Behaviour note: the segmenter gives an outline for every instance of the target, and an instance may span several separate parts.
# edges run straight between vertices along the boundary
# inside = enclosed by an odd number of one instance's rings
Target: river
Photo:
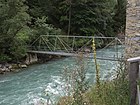
[[[62,78],[64,67],[66,67],[73,68],[76,63],[76,59],[72,57],[67,57],[69,58],[64,58],[51,61],[48,62],[43,64],[38,64],[32,65],[27,68],[24,69],[19,72],[15,73],[9,73],[4,75],[0,75],[0,105],[34,105],[35,102],[36,104],[38,100],[46,100],[45,92],[46,90],[49,94],[49,98],[50,96],[52,101],[59,99],[59,97],[65,95],[64,88],[63,86],[66,84],[64,80]],[[115,72],[115,69],[118,64],[118,62],[114,61],[98,60],[98,61],[100,65],[100,76],[102,80],[109,79],[114,78],[112,77]],[[95,82],[95,71],[94,60],[92,59],[85,58],[87,72],[86,74],[86,78],[90,81],[90,85],[91,84]],[[100,55],[103,55],[107,57],[114,54],[115,53],[113,47],[107,49],[105,49],[101,52],[97,52],[99,56]],[[120,47],[118,49],[120,53],[122,51],[122,47]]]

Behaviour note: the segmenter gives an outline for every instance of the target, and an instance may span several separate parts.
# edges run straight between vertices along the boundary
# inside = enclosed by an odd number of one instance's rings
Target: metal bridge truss
[[[119,38],[113,37],[103,37],[85,36],[76,36],[58,35],[40,35],[29,47],[29,51],[27,52],[36,53],[40,53],[54,55],[71,56],[77,56],[79,52],[84,54],[87,57],[92,57],[93,59],[92,51],[93,53],[92,44],[93,37],[95,41],[95,45],[99,47],[99,46],[101,47],[99,51],[97,49],[97,58],[109,60],[116,60],[120,59],[121,54],[122,55],[119,50],[121,49],[122,50],[120,47],[122,47],[122,43]],[[105,49],[109,47],[112,49],[110,52],[108,52],[110,56],[104,56],[103,52],[104,54],[105,52],[106,54]],[[104,42],[108,43],[105,47]]]

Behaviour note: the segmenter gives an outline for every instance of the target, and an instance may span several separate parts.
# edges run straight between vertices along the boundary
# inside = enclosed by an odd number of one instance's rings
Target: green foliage
[[[35,41],[33,40],[35,40],[41,35],[60,35],[61,33],[61,29],[56,28],[51,24],[47,24],[47,17],[43,16],[44,17],[39,17],[35,19],[34,25],[32,25],[32,31],[33,29],[32,34],[30,37],[30,41],[29,42],[31,43]]]
[[[42,12],[44,9],[44,15],[45,13],[48,17],[48,21],[60,28],[66,33],[67,33],[69,24],[71,29],[69,34],[87,35],[97,34],[98,35],[112,36],[113,35],[113,31],[112,27],[113,25],[113,21],[112,17],[114,16],[113,11],[114,4],[116,3],[115,0],[111,1],[107,0],[85,0],[75,0],[77,1],[71,0],[60,0],[56,1],[52,0],[47,0],[48,4],[44,5],[42,5],[44,1],[40,1],[40,3],[42,7],[39,6],[39,9],[40,7]],[[69,22],[70,20],[70,24]]]
[[[0,3],[1,4],[0,9],[0,46],[1,52],[0,50],[0,55],[7,55],[7,57],[4,56],[4,58],[11,58],[14,60],[19,60],[26,55],[27,48],[27,44],[28,44],[34,39],[37,37],[39,37],[35,35],[50,34],[56,34],[60,33],[60,30],[56,29],[52,26],[48,24],[46,24],[47,19],[45,16],[41,17],[37,17],[36,16],[34,24],[36,25],[31,26],[31,24],[33,24],[31,20],[32,19],[28,12],[29,7],[26,4],[26,0],[8,0],[10,1],[1,0]],[[7,59],[1,59],[2,61]]]
[[[17,41],[15,40],[14,42],[16,43],[13,43],[12,47],[10,49],[10,54],[12,55],[12,59],[18,61],[26,55],[26,51],[27,49],[25,44],[24,46],[24,42],[23,44],[22,40],[17,39]]]
[[[113,18],[114,22],[114,26],[113,27],[115,32],[118,33],[123,32],[124,34],[125,30],[126,18],[126,10],[127,0],[117,0],[117,4],[115,5],[114,12],[115,14]]]
[[[27,10],[28,8],[25,4],[25,0],[8,0],[10,1],[1,0],[0,2],[1,6],[0,13],[0,50],[1,48],[0,54],[2,54],[6,55],[11,58],[20,58],[17,55],[18,52],[18,55],[25,55],[25,52],[22,50],[25,50],[25,43],[28,39],[28,34],[29,34],[27,30],[29,30],[29,26],[28,28],[27,24],[30,20],[30,16],[27,14]]]
[[[61,33],[61,30],[59,29],[54,28],[52,25],[46,23],[47,21],[47,17],[42,16],[44,17],[41,18],[37,18],[35,22],[35,30],[36,30],[38,35],[49,35],[54,34],[52,35],[59,34]]]
[[[11,60],[11,58],[9,56],[2,54],[0,56],[0,62],[6,62]]]
[[[100,85],[100,91],[97,95],[97,89],[98,88],[94,87],[88,92],[90,93],[87,93],[87,97],[89,98],[90,104],[91,105],[128,105],[129,103],[130,96],[129,93],[129,85],[126,72],[127,72],[124,68],[124,63],[121,63],[117,71],[117,78],[113,79],[115,80],[109,81],[103,81]]]

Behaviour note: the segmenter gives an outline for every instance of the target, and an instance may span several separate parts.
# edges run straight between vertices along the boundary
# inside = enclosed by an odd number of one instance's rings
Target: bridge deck
[[[45,51],[34,51],[30,50],[29,52],[28,50],[28,53],[32,53],[41,54],[56,55],[65,56],[71,57],[75,57],[79,55],[80,54],[74,53],[61,52],[57,52]],[[113,57],[98,57],[97,55],[97,59],[104,60],[117,61],[122,61],[122,59]],[[84,57],[89,58],[93,58],[93,53],[87,53],[89,54],[84,54]]]

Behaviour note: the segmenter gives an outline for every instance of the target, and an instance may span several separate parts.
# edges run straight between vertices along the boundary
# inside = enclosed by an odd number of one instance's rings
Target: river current
[[[57,101],[59,98],[60,97],[65,95],[66,93],[64,91],[64,87],[66,84],[64,80],[62,79],[63,71],[65,67],[72,68],[76,63],[76,58],[70,57],[66,57],[68,58],[64,58],[51,61],[48,62],[43,64],[38,64],[32,65],[27,68],[24,69],[19,72],[15,73],[9,73],[4,75],[0,75],[0,105],[33,105],[39,101],[40,100],[46,101],[46,91],[50,98],[52,101]],[[119,63],[115,61],[99,60],[98,61],[98,62],[100,66],[100,76],[102,80],[111,79],[112,79],[115,73],[115,68],[116,68],[118,64]],[[94,60],[92,59],[85,58],[87,73],[86,72],[86,77],[89,81],[91,85],[92,84],[95,82],[95,71]],[[98,51],[97,52],[98,55],[100,56],[104,55],[106,57],[112,56],[115,54],[114,47],[113,47],[106,49],[102,50],[102,52]],[[119,46],[118,48],[119,52],[118,54],[120,55],[122,50],[122,47]]]

